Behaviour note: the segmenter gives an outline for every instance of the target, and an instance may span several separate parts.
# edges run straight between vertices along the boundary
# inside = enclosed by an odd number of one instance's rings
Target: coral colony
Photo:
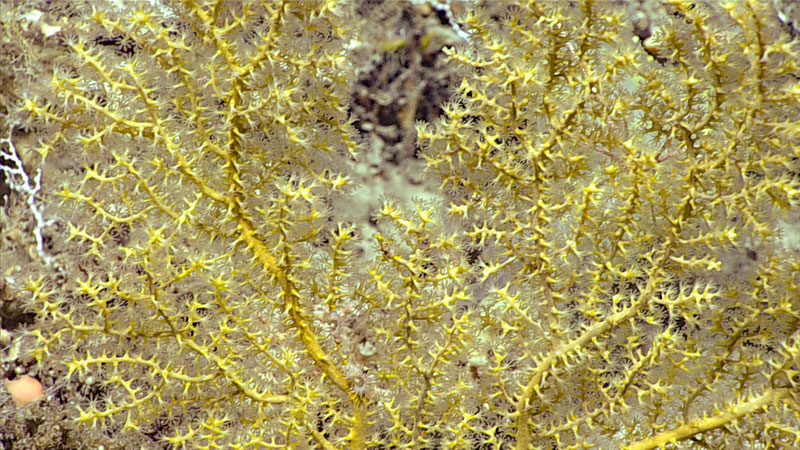
[[[8,390],[1,395],[0,444],[5,448],[296,449],[787,449],[800,447],[800,37],[798,8],[781,0],[691,1],[242,1],[154,1],[144,2],[3,2],[0,58],[2,199],[2,368]],[[27,397],[13,393],[23,382],[39,390]]]

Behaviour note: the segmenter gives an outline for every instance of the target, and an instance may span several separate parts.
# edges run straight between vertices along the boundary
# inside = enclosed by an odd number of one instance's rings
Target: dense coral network
[[[800,438],[800,38],[796,11],[778,1],[380,1],[175,1],[139,2],[11,2],[0,5],[0,162],[3,234],[0,244],[0,373],[16,387],[21,379],[43,384],[44,397],[16,403],[0,395],[0,448],[326,449],[797,448]]]

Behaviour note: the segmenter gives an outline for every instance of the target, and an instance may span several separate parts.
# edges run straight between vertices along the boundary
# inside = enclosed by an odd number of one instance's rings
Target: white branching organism
[[[41,206],[37,202],[37,196],[41,189],[41,179],[42,173],[41,169],[37,169],[36,176],[31,179],[25,170],[23,163],[13,143],[13,126],[7,138],[0,139],[0,168],[4,173],[8,184],[11,189],[24,197],[35,220],[33,232],[36,242],[37,253],[47,266],[51,264],[52,258],[44,250],[42,231],[48,226],[54,223],[54,220],[45,220]]]
[[[468,43],[469,39],[469,34],[462,30],[455,19],[451,8],[451,0],[445,0],[442,2],[434,0],[412,0],[412,3],[420,5],[421,4],[426,4],[433,9],[444,14],[448,20],[451,27],[452,32],[462,40]]]

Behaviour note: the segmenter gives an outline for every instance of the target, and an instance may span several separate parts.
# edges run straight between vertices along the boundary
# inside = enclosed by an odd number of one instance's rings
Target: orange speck
[[[41,383],[33,377],[25,376],[18,379],[6,382],[6,387],[8,390],[17,406],[24,406],[42,397],[43,395],[43,388]]]

